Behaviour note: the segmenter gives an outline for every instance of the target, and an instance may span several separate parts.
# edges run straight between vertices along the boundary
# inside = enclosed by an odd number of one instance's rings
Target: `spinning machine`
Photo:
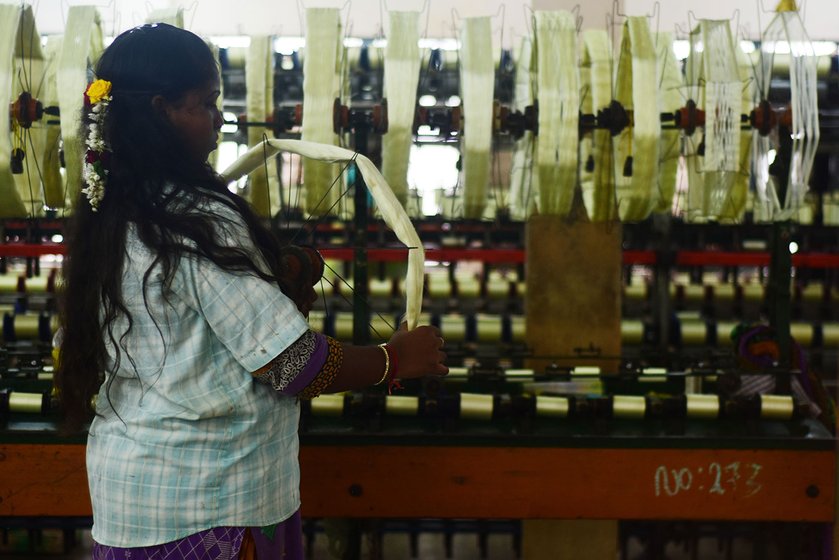
[[[835,161],[838,58],[815,56],[794,6],[783,1],[754,53],[741,52],[728,20],[690,20],[687,60],[675,58],[671,33],[658,32],[647,16],[611,15],[614,32],[581,29],[577,12],[536,10],[522,47],[493,54],[492,17],[459,19],[460,50],[429,48],[422,43],[418,12],[389,12],[387,46],[368,39],[346,46],[339,9],[307,9],[305,47],[278,53],[270,36],[253,36],[247,49],[219,48],[227,123],[224,141],[251,148],[222,173],[290,243],[315,245],[326,259],[321,298],[309,316],[312,329],[360,344],[386,340],[401,321],[439,326],[452,370],[448,378],[417,381],[391,395],[378,388],[303,401],[300,430],[304,517],[365,519],[372,539],[403,528],[400,520],[436,519],[451,529],[457,519],[496,520],[516,535],[516,556],[555,559],[585,546],[594,558],[629,557],[630,542],[653,559],[674,539],[695,544],[708,528],[723,542],[746,523],[779,522],[795,534],[777,542],[766,528],[753,533],[753,558],[770,550],[813,557],[831,548],[836,505],[835,417],[832,403],[839,353],[839,260],[836,256],[836,187],[821,170]],[[57,394],[52,389],[63,220],[80,185],[77,98],[104,43],[96,8],[71,6],[64,39],[50,37],[42,51],[29,7],[0,5],[0,25],[10,30],[0,61],[27,70],[29,82],[2,85],[12,112],[11,130],[0,129],[0,301],[0,517],[7,526],[83,525],[90,520],[82,435],[57,436]],[[410,163],[426,145],[458,149],[458,182],[438,191],[434,217],[420,211],[435,193],[412,190]],[[183,25],[183,12],[155,15]],[[359,524],[347,557],[358,553]],[[794,45],[782,62],[776,45]]]

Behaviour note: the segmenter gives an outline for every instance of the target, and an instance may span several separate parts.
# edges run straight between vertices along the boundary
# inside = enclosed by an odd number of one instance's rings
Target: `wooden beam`
[[[396,518],[426,517],[445,518],[572,519],[646,519],[747,520],[831,522],[833,515],[835,457],[833,451],[677,449],[612,449],[390,446],[329,446],[302,446],[301,457],[303,515],[313,517]],[[82,445],[0,444],[0,516],[90,516],[91,511]]]

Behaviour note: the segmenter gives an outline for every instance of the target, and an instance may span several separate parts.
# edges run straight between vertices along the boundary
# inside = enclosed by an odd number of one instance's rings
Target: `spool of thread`
[[[336,271],[342,270],[343,266],[343,262],[333,259],[324,259],[324,271],[323,276],[324,280],[323,285],[328,295],[331,290],[336,290],[336,286],[343,283],[343,281],[339,279]],[[343,241],[339,241],[338,244],[343,243]]]
[[[354,282],[352,278],[346,278],[342,279],[336,278],[332,281],[333,283],[333,288],[336,294],[342,294],[346,296],[351,299],[354,289]]]
[[[457,278],[458,296],[459,298],[474,299],[479,297],[481,289],[480,282],[475,278],[471,276]]]
[[[681,337],[683,345],[694,346],[705,345],[707,338],[707,326],[704,321],[691,319],[690,320],[681,320]]]
[[[308,322],[311,329],[312,330],[319,333],[325,333],[325,326],[326,312],[318,310],[313,310],[309,312]]]
[[[742,285],[742,292],[744,301],[753,302],[759,302],[763,300],[764,296],[764,288],[762,285],[755,283],[751,283]]]
[[[419,401],[418,397],[410,396],[401,396],[387,395],[385,402],[385,411],[387,415],[394,416],[417,416],[419,408]]]
[[[824,297],[824,286],[819,284],[810,284],[802,288],[801,293],[802,300],[817,303],[823,301]]]
[[[443,338],[451,342],[463,342],[466,338],[466,321],[463,315],[456,314],[446,314],[441,316],[440,321],[440,328]]]
[[[524,316],[515,315],[510,317],[512,340],[515,343],[523,343],[526,339],[526,320]]]
[[[668,287],[668,293],[669,297],[671,300],[675,300],[677,295],[681,288],[681,285],[678,285],[674,283],[671,283]]]
[[[643,419],[646,411],[646,399],[642,396],[634,396],[616,395],[612,397],[613,411],[613,417],[623,419]]]
[[[714,299],[718,302],[729,302],[734,300],[736,293],[736,289],[734,285],[726,283],[727,284],[718,284],[714,286],[713,291]]]
[[[667,372],[666,368],[648,367],[644,367],[641,372],[641,376],[639,378],[639,382],[643,383],[648,382],[661,382],[666,381],[667,377],[666,376]]]
[[[468,377],[469,369],[465,367],[450,367],[449,372],[445,378],[453,380],[461,379],[465,379]]]
[[[439,298],[443,299],[451,297],[452,289],[448,275],[438,274],[431,274],[428,276],[427,287],[427,294],[433,299]]]
[[[713,419],[718,418],[720,409],[719,397],[716,395],[694,394],[688,394],[686,397],[686,411],[689,418]]]
[[[563,418],[567,418],[569,413],[569,402],[568,398],[555,396],[550,396],[536,395],[536,415],[540,417]]]
[[[624,287],[624,297],[629,300],[646,300],[647,298],[648,288],[646,284],[642,283],[634,283],[634,282],[629,285]]]
[[[688,284],[683,287],[683,291],[684,297],[686,301],[694,303],[703,301],[705,297],[705,286],[697,284]]]
[[[4,337],[8,340],[12,341],[23,340],[36,340],[40,339],[41,329],[40,330],[41,319],[40,315],[22,314],[16,315],[4,315]]]
[[[19,413],[41,413],[43,409],[44,394],[38,393],[13,392],[9,394],[9,411]]]
[[[493,342],[497,343],[501,341],[503,328],[502,317],[497,315],[477,314],[476,319],[477,338],[479,342]]]
[[[797,322],[790,324],[790,333],[793,339],[803,347],[811,347],[813,342],[814,329],[812,324]]]
[[[369,293],[371,297],[382,298],[388,298],[392,295],[393,289],[393,283],[392,279],[382,279],[374,278],[369,280]]]
[[[527,287],[526,282],[522,281],[518,281],[516,285],[516,291],[518,298],[522,298],[526,295],[527,291]]]
[[[526,379],[532,379],[534,376],[534,370],[527,368],[509,368],[504,371],[505,378],[509,380]]]
[[[717,345],[721,347],[730,347],[734,344],[731,338],[731,334],[739,323],[732,321],[719,321],[717,324]]]
[[[313,415],[320,416],[339,416],[343,415],[344,409],[344,394],[322,394],[311,400],[311,410]]]
[[[794,411],[794,401],[791,396],[783,395],[760,395],[760,415],[761,419],[772,420],[788,420],[792,419]]]
[[[493,396],[482,394],[460,393],[460,417],[473,420],[491,420],[493,409]]]
[[[0,276],[0,293],[11,293],[22,292],[24,288],[23,285],[23,277],[16,274],[5,274]]]
[[[352,313],[344,312],[339,312],[334,315],[335,331],[336,338],[340,340],[351,340],[353,333],[353,317]]]
[[[621,336],[623,344],[634,345],[639,345],[643,343],[644,329],[643,321],[638,320],[621,320]]]
[[[31,278],[26,278],[24,282],[25,284],[25,291],[29,293],[45,293],[49,290],[50,280],[48,276],[44,275],[40,276],[36,276]]]
[[[510,292],[510,284],[507,279],[496,273],[491,273],[487,281],[486,286],[487,296],[492,299],[498,300],[507,298]]]
[[[835,348],[839,347],[839,323],[822,323],[822,344],[824,348]]]

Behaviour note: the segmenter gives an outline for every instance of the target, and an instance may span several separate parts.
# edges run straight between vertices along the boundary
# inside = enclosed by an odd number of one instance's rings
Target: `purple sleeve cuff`
[[[302,371],[280,392],[287,396],[294,396],[305,388],[315,379],[322,369],[326,361],[328,353],[328,344],[325,336],[319,333],[315,333],[316,342],[314,350]]]

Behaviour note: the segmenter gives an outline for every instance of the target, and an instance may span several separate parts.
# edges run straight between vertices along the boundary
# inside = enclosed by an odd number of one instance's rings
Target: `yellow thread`
[[[544,396],[536,396],[536,416],[547,417],[567,418],[569,411],[569,403],[568,399],[564,397]]]
[[[718,396],[714,395],[690,394],[685,397],[687,397],[687,416],[691,418],[718,418],[720,406]]]
[[[502,320],[501,316],[478,314],[476,317],[478,340],[482,342],[497,342],[501,340],[502,332]]]
[[[9,396],[9,408],[11,412],[36,413],[40,413],[42,409],[43,395],[39,393],[32,393],[12,392]]]
[[[809,347],[812,345],[813,335],[813,327],[811,324],[803,323],[792,323],[790,326],[790,333],[793,339],[799,343],[803,347]]]
[[[0,275],[0,293],[13,293],[18,291],[19,283],[19,276],[15,275]]]
[[[419,402],[418,397],[408,396],[397,396],[389,395],[386,396],[385,405],[386,414],[394,416],[415,416],[418,414],[419,406]]]
[[[644,396],[619,396],[617,395],[613,397],[613,415],[615,418],[632,419],[643,419],[646,409],[646,402]]]
[[[791,420],[794,410],[794,402],[792,396],[778,395],[760,395],[761,405],[761,419],[787,420]]]
[[[14,332],[17,339],[35,339],[39,338],[39,315],[16,315],[14,318]]]
[[[510,320],[511,320],[511,324],[512,336],[513,342],[524,342],[526,337],[526,322],[525,317],[521,316],[512,316]]]
[[[839,323],[823,323],[822,328],[823,339],[822,346],[825,348],[834,348],[839,347]]]
[[[449,372],[446,377],[450,379],[453,378],[466,378],[468,375],[468,368],[464,367],[450,367]]]
[[[638,320],[626,320],[621,322],[621,335],[623,343],[634,345],[640,345],[643,341],[643,335],[644,329],[643,322]]]
[[[462,315],[452,314],[442,315],[441,320],[440,329],[445,339],[452,342],[460,342],[466,339],[466,324],[465,319]]]
[[[344,409],[344,398],[343,394],[322,394],[311,401],[311,409],[313,415],[322,416],[342,416]]]
[[[462,393],[460,396],[460,412],[461,418],[465,418],[481,420],[491,420],[493,409],[493,395],[474,394]]]

